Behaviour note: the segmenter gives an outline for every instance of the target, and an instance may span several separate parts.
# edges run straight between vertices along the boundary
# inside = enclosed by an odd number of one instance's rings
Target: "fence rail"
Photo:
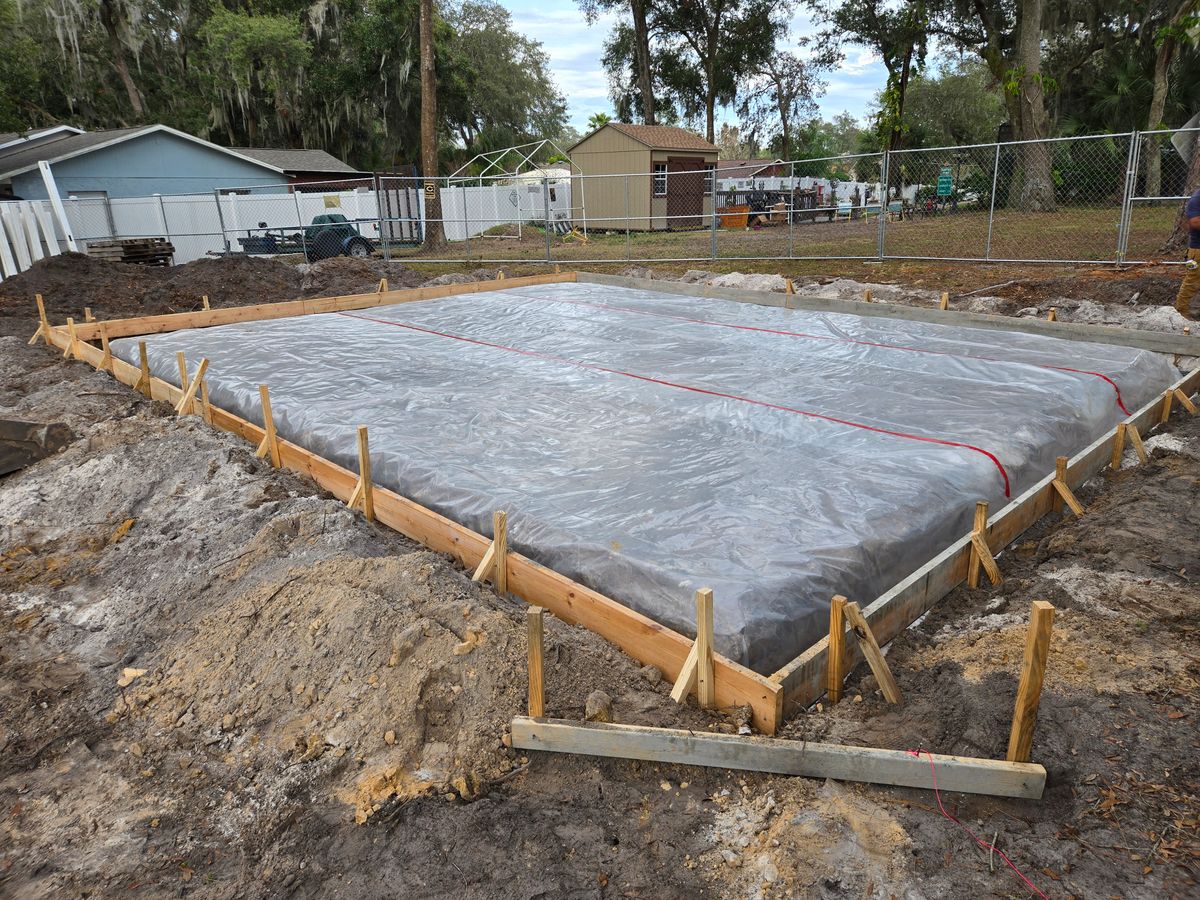
[[[1189,164],[1200,129],[1139,132],[909,150],[790,161],[757,160],[738,165],[674,157],[641,173],[587,174],[574,167],[560,175],[451,177],[431,180],[390,175],[331,182],[234,187],[209,193],[127,198],[63,197],[66,225],[82,245],[114,239],[160,237],[173,243],[176,263],[229,254],[296,255],[315,261],[329,256],[377,253],[394,260],[472,264],[656,262],[695,263],[736,260],[871,259],[1100,264],[1182,260],[1162,258],[1187,192]],[[7,277],[63,243],[64,230],[50,201],[0,203],[0,275]],[[432,228],[446,239],[436,252],[423,245]]]

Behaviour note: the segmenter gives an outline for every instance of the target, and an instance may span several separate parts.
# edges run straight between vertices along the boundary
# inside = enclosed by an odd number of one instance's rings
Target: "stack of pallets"
[[[174,245],[165,239],[156,237],[95,241],[87,241],[87,255],[91,257],[130,264],[154,266],[170,266],[173,261]]]

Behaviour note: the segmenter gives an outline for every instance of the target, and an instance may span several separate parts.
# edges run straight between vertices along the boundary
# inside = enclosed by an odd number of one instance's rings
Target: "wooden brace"
[[[492,575],[495,589],[500,593],[507,593],[508,570],[507,547],[507,516],[505,511],[495,511],[493,517],[493,530],[494,536],[472,577],[472,582],[480,582]]]

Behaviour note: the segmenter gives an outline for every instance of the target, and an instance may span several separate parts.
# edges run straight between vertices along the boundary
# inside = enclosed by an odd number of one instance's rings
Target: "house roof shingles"
[[[145,126],[133,128],[101,130],[79,134],[65,134],[61,137],[36,142],[31,145],[20,143],[0,150],[0,177],[18,173],[36,166],[40,160],[54,160],[83,151],[144,130]]]
[[[263,162],[288,172],[303,172],[349,174],[363,174],[324,150],[314,149],[308,150],[234,147],[229,148],[240,154]]]
[[[631,138],[653,149],[680,150],[689,150],[705,152],[717,152],[719,148],[689,130],[673,126],[629,124],[610,121],[605,127],[610,127]]]

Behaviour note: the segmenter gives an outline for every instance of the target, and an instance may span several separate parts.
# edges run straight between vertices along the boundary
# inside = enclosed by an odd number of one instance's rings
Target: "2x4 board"
[[[773,733],[782,716],[785,697],[802,704],[820,695],[821,654],[807,651],[832,593],[880,597],[908,571],[903,559],[928,557],[966,531],[977,490],[999,500],[1004,490],[1037,508],[1054,454],[1068,448],[1053,438],[1008,444],[997,453],[936,421],[976,410],[975,429],[994,419],[1007,432],[1019,431],[1019,409],[1004,405],[1006,394],[1022,391],[1036,399],[1030,417],[1067,421],[1069,448],[1104,442],[1114,423],[1175,380],[1162,358],[1125,349],[1099,351],[1088,345],[1010,337],[1007,359],[979,343],[925,325],[879,328],[867,317],[770,310],[670,296],[653,285],[600,286],[569,274],[464,286],[469,290],[431,289],[102,323],[108,338],[148,333],[155,396],[177,400],[175,350],[183,349],[193,366],[206,357],[212,423],[260,440],[256,385],[270,384],[283,464],[306,471],[345,500],[354,488],[354,427],[371,427],[373,474],[378,485],[375,504],[379,520],[473,567],[488,544],[482,533],[494,508],[508,508],[510,536],[509,591],[595,630],[674,679],[689,649],[687,609],[693,588],[713,585],[735,615],[766,595],[776,617],[749,636],[718,616],[717,704],[751,705],[758,728]],[[823,559],[787,547],[824,546],[810,522],[843,493],[879,518],[872,480],[903,477],[905,468],[950,485],[969,513],[962,522],[952,515],[902,555],[886,532],[867,541],[843,537],[825,582],[803,580]],[[954,561],[948,574],[865,612],[886,641],[957,581]],[[782,632],[795,597],[810,600],[809,627],[758,660],[747,654],[767,632]],[[938,392],[947,367],[957,394],[950,408],[918,422],[922,399]],[[133,384],[136,343],[113,342],[115,376]],[[899,526],[910,534],[921,505],[910,498]],[[100,336],[101,325],[76,327],[79,342]],[[77,344],[77,352],[97,365],[100,349]],[[1071,480],[1085,478],[1089,457],[1072,465]],[[1002,513],[992,524],[993,547],[1004,537]],[[60,347],[71,342],[61,327],[50,332]],[[850,386],[848,377],[865,366],[870,375]],[[890,573],[877,559],[896,555]]]

